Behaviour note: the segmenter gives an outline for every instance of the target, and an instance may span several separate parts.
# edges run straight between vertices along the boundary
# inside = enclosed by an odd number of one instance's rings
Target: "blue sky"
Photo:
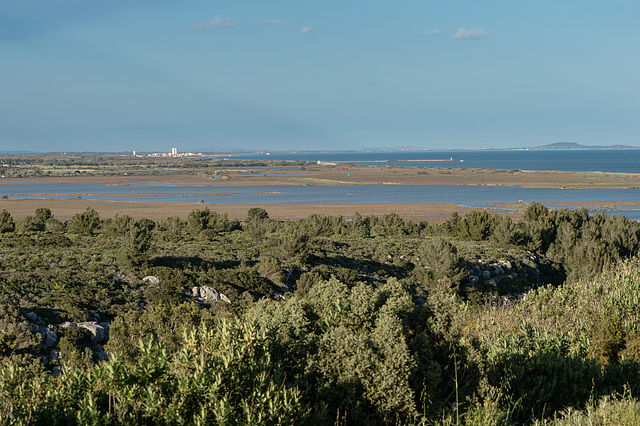
[[[640,4],[637,0],[471,1],[467,0],[347,1],[272,0],[268,1],[3,0],[0,4],[0,151],[17,150],[50,151],[168,151],[172,146],[184,151],[365,149],[379,147],[455,148],[520,147],[568,141],[589,145],[640,144],[640,25]]]

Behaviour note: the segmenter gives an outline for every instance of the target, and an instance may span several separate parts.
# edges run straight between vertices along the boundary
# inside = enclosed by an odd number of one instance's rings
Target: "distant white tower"
[[[177,148],[174,147],[175,148],[172,148],[171,153],[174,157],[175,156],[178,154]]]
[[[133,154],[134,158],[136,156],[136,152],[134,149]]]

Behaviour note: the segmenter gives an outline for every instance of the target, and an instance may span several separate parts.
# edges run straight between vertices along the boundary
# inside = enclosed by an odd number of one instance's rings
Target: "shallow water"
[[[555,202],[636,201],[640,200],[640,189],[578,189],[532,188],[497,186],[417,185],[365,185],[343,186],[231,186],[227,187],[185,186],[173,186],[165,184],[154,184],[119,186],[110,186],[106,184],[63,184],[55,183],[23,185],[0,184],[0,195],[6,195],[12,198],[71,198],[79,196],[86,199],[131,202],[196,202],[200,200],[213,204],[316,203],[327,204],[338,203],[454,203],[472,207],[484,207],[488,204],[522,201],[526,203],[534,201],[550,204]],[[122,194],[136,194],[128,197]]]

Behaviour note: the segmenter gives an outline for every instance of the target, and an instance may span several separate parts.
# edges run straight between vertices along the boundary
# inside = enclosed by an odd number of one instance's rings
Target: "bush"
[[[9,232],[13,232],[15,229],[15,224],[13,219],[9,212],[5,209],[3,209],[0,213],[0,234]]]
[[[72,217],[69,227],[69,231],[72,233],[88,235],[92,234],[99,226],[101,224],[99,215],[96,210],[91,207],[87,207],[85,211],[77,214]]]
[[[303,391],[294,383],[287,381],[285,373],[271,358],[265,347],[265,335],[245,321],[218,321],[210,327],[198,326],[181,335],[179,348],[172,352],[156,340],[148,338],[139,344],[139,356],[135,362],[126,362],[115,351],[110,360],[88,367],[86,374],[78,369],[70,370],[57,379],[46,378],[14,364],[0,370],[0,392],[3,396],[0,402],[0,420],[4,423],[24,423],[61,425],[114,424],[313,424],[323,420],[324,414],[320,406],[312,407],[305,402]]]

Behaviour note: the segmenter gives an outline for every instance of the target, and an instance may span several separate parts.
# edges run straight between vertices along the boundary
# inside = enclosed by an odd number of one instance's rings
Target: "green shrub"
[[[69,231],[72,233],[88,235],[94,233],[101,223],[99,215],[96,210],[91,207],[87,207],[85,211],[77,214],[73,216],[69,225]]]
[[[15,231],[15,224],[13,219],[10,213],[4,208],[0,213],[0,234],[11,232]]]
[[[139,355],[135,362],[126,362],[115,351],[110,360],[88,367],[85,373],[81,369],[68,370],[59,378],[54,380],[14,364],[0,370],[0,409],[0,420],[4,423],[68,425],[105,424],[315,424],[325,417],[320,405],[313,407],[305,402],[303,391],[296,384],[286,380],[286,376],[265,349],[265,336],[249,323],[241,321],[217,321],[211,328],[200,326],[182,334],[180,348],[172,352],[154,339],[147,339],[139,344]]]

